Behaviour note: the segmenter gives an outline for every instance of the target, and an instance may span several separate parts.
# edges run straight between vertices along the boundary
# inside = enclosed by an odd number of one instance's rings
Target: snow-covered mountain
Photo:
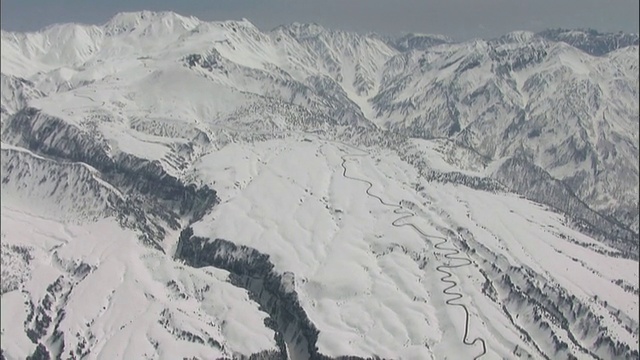
[[[602,34],[591,31],[550,30],[540,33],[514,32],[495,39],[457,42],[443,36],[414,34],[393,38],[328,29],[314,24],[291,24],[263,32],[247,21],[206,22],[171,12],[120,13],[102,26],[61,24],[32,33],[1,32],[2,119],[2,358],[160,358],[317,359],[340,358],[440,359],[445,358],[634,358],[638,356],[638,95],[638,34]]]
[[[585,29],[587,30],[576,29],[572,30],[568,29],[549,29],[539,33],[539,35],[550,40],[564,42],[588,53],[592,55],[601,56],[618,49],[630,46],[636,46],[640,45],[640,39],[639,34],[623,33],[624,32],[614,33],[601,33],[593,29]]]

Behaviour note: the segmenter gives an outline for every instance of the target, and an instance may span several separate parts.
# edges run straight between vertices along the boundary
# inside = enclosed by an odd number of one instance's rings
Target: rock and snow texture
[[[2,161],[2,357],[9,359],[49,356],[63,358],[208,358],[298,359],[348,356],[402,359],[483,358],[633,358],[638,356],[638,34],[607,34],[578,30],[550,30],[540,33],[514,32],[495,39],[456,43],[446,37],[412,34],[396,39],[331,30],[316,25],[294,24],[263,32],[247,21],[205,22],[192,17],[146,11],[120,14],[101,26],[62,24],[33,33],[2,32],[1,87]]]

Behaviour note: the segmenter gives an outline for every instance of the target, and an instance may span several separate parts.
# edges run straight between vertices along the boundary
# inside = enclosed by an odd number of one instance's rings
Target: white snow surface
[[[416,168],[387,146],[347,145],[351,126],[362,126],[374,140],[380,128],[409,126],[430,109],[445,111],[444,97],[428,99],[433,84],[452,80],[468,95],[483,86],[493,90],[489,62],[471,69],[457,82],[458,61],[490,46],[483,40],[400,53],[377,36],[332,31],[315,25],[294,24],[263,33],[246,20],[209,23],[169,12],[121,13],[102,26],[64,24],[27,34],[2,32],[2,85],[3,127],[11,114],[29,105],[106,143],[111,157],[121,153],[159,163],[171,177],[215,188],[221,203],[192,225],[196,236],[224,239],[268,255],[277,274],[286,274],[308,318],[319,331],[317,346],[321,354],[402,359],[543,358],[542,353],[555,355],[549,334],[534,321],[535,308],[490,296],[485,288],[492,264],[503,266],[521,291],[520,271],[532,271],[532,282],[572,295],[600,319],[602,334],[638,350],[638,262],[618,256],[618,251],[569,227],[563,215],[513,194],[477,190],[460,185],[424,181]],[[89,165],[41,156],[7,141],[3,137],[1,346],[6,359],[22,359],[32,354],[37,345],[28,338],[30,306],[51,302],[47,315],[65,338],[64,348],[55,339],[52,325],[41,341],[63,357],[78,346],[92,350],[87,358],[106,359],[232,358],[277,348],[273,330],[264,324],[268,316],[243,288],[232,285],[227,271],[212,267],[194,268],[173,259],[179,231],[169,230],[161,245],[166,254],[142,244],[139,231],[125,228],[115,218],[110,197],[126,197]],[[592,60],[567,45],[552,45],[553,59],[514,73],[507,93],[497,92],[512,105],[545,110],[544,100],[528,88],[534,78],[551,87],[563,85],[548,80],[559,73],[577,79],[601,79],[603,97],[627,85],[628,74],[606,75],[605,61],[615,62],[617,71],[638,66],[626,49]],[[486,178],[509,154],[507,148],[484,144],[472,126],[511,113],[511,108],[476,117],[492,98],[461,108],[469,144],[481,142],[497,154],[492,160],[446,139],[408,139],[429,170]],[[580,333],[579,318],[569,332],[544,314],[548,326],[582,359],[596,358],[579,347],[594,344],[596,336],[589,332],[576,346],[569,337]],[[614,116],[618,108],[631,108],[638,103],[625,96],[597,114],[611,119],[616,134],[637,131],[638,125]],[[554,164],[550,172],[561,179],[586,169],[584,164]],[[532,33],[514,32],[502,39],[505,49],[536,40]],[[451,272],[460,307],[443,280],[442,265]],[[540,143],[539,153],[564,135],[559,131]],[[600,127],[583,126],[593,139],[604,134]],[[332,114],[337,105],[361,115]],[[388,111],[379,108],[389,93],[394,95]],[[338,87],[312,88],[318,79]],[[86,274],[76,271],[82,263],[89,269]],[[543,166],[554,159],[540,156]],[[536,341],[525,340],[524,328]],[[400,76],[404,85],[390,86]],[[187,65],[191,55],[200,62]],[[511,296],[501,288],[497,295]],[[613,201],[603,194],[601,202]]]
[[[470,230],[483,245],[507,258],[512,266],[526,266],[585,300],[598,294],[612,306],[637,321],[638,298],[610,282],[617,278],[633,284],[638,275],[637,261],[610,258],[563,239],[567,235],[598,247],[604,246],[566,227],[561,217],[536,204],[512,195],[488,193],[459,186],[428,183],[420,194],[411,185],[419,180],[416,171],[391,153],[374,149],[366,156],[348,156],[364,153],[339,144],[315,138],[313,141],[274,140],[256,144],[233,144],[202,158],[195,167],[206,182],[220,190],[223,201],[209,216],[194,225],[195,234],[206,237],[230,239],[269,254],[278,271],[296,273],[296,289],[310,318],[320,330],[318,346],[321,352],[331,356],[350,354],[365,357],[373,354],[393,358],[472,358],[479,348],[467,348],[456,342],[462,331],[463,313],[440,305],[446,299],[441,293],[443,286],[435,269],[443,260],[441,252],[433,247],[437,239],[426,239],[408,227],[395,227],[390,224],[399,217],[393,210],[365,194],[366,184],[342,177],[341,159],[347,155],[348,175],[367,179],[375,184],[372,191],[390,202],[412,202],[421,217],[410,220],[428,235],[445,236],[436,226],[452,229],[462,226]],[[483,336],[489,344],[487,358],[508,357],[510,349],[503,341],[518,343],[518,334],[508,327],[508,319],[480,292],[482,277],[476,268],[469,266],[456,271],[455,277],[462,285],[471,314],[471,334]],[[423,258],[429,264],[421,270],[416,261]],[[625,341],[634,341],[634,336],[621,334]]]
[[[132,231],[123,230],[115,221],[107,219],[79,225],[50,220],[15,210],[3,200],[2,211],[2,245],[27,247],[33,257],[28,266],[28,278],[19,289],[2,294],[2,348],[7,359],[22,359],[31,354],[36,347],[21,330],[29,312],[27,305],[30,301],[36,304],[47,296],[46,287],[61,278],[67,296],[61,299],[54,298],[54,311],[64,308],[64,318],[53,316],[62,332],[66,334],[64,353],[83,342],[91,351],[91,359],[124,359],[150,357],[164,359],[183,357],[215,358],[229,356],[235,353],[247,355],[275,347],[272,331],[262,325],[266,314],[260,311],[244,290],[234,287],[226,281],[228,272],[213,268],[194,269],[180,264],[165,256],[142,245]],[[225,346],[224,350],[208,344],[199,344],[179,338],[179,332],[185,330],[206,340],[212,339]],[[93,269],[83,280],[73,276],[72,271],[81,263],[88,265]],[[3,281],[5,281],[4,271],[12,272],[11,264],[5,264],[3,258]],[[165,327],[158,321],[167,320]],[[167,285],[171,281],[175,282],[175,287]]]

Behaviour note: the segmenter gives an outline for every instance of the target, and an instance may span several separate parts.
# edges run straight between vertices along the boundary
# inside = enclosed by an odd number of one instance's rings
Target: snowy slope
[[[422,52],[409,52],[398,55],[389,62],[380,91],[373,99],[378,119],[392,129],[423,138],[447,137],[488,157],[496,159],[523,154],[555,178],[561,180],[583,201],[596,210],[620,220],[637,231],[637,204],[638,168],[634,160],[638,152],[638,83],[637,72],[631,73],[638,65],[637,47],[632,46],[611,52],[601,57],[594,57],[563,43],[549,42],[531,33],[514,33],[489,41],[480,40],[460,44],[435,46]],[[615,182],[609,177],[617,173]]]
[[[9,360],[42,355],[64,358],[178,358],[322,359],[339,357],[407,359],[480,358],[636,358],[638,353],[638,117],[638,48],[633,36],[579,32],[514,32],[495,39],[456,43],[442,36],[411,34],[395,39],[332,30],[312,24],[291,24],[263,32],[248,21],[207,22],[171,12],[120,13],[103,25],[60,24],[32,33],[2,32],[2,355]]]
[[[512,195],[487,193],[462,186],[421,183],[417,172],[390,152],[373,149],[364,151],[306,135],[298,140],[273,140],[256,144],[230,145],[201,159],[196,167],[206,181],[227,195],[212,213],[193,225],[195,236],[228,239],[269,255],[277,273],[295,273],[295,290],[309,319],[319,331],[317,342],[318,352],[330,356],[353,355],[364,357],[375,355],[392,358],[470,358],[483,353],[480,343],[467,347],[461,344],[465,318],[461,308],[440,306],[453,297],[441,293],[446,287],[437,268],[442,265],[468,265],[453,270],[453,277],[464,293],[462,303],[468,307],[470,328],[468,338],[480,337],[486,345],[488,358],[510,357],[516,345],[522,355],[563,357],[562,342],[567,343],[569,353],[579,356],[610,356],[609,351],[594,343],[597,336],[608,336],[632,347],[638,334],[624,329],[637,327],[637,294],[613,283],[633,284],[638,276],[637,261],[616,258],[618,252],[567,227],[562,217],[538,205]],[[573,296],[567,309],[560,309],[558,314],[544,314],[549,305],[531,308],[525,302],[538,300],[527,291],[523,305],[515,296],[526,288],[556,293],[549,296]],[[572,325],[579,317],[585,326],[602,326],[600,332],[581,334],[580,326],[544,328],[543,322],[561,322],[566,317]],[[616,323],[613,315],[619,310],[627,322]],[[456,250],[464,254],[452,260],[444,256]],[[372,182],[371,195],[366,194],[367,184],[351,177]],[[536,340],[526,342],[520,336],[523,330]],[[556,343],[541,339],[552,334],[561,339]],[[607,319],[586,325],[601,314],[607,314]],[[506,285],[504,276],[512,277],[516,285]],[[574,315],[578,305],[586,315]],[[422,233],[405,224],[414,224]]]
[[[424,138],[447,137],[494,160],[524,154],[531,162],[559,180],[592,209],[621,222],[623,227],[638,232],[637,194],[631,190],[637,187],[638,168],[633,160],[637,153],[638,75],[637,36],[576,31],[516,32],[495,39],[454,43],[443,37],[409,34],[393,42],[379,37],[329,30],[316,25],[292,24],[264,33],[245,20],[209,23],[171,13],[140,12],[117,15],[104,26],[56,25],[37,33],[19,34],[3,32],[3,76],[27,79],[43,92],[64,92],[70,96],[93,99],[101,107],[126,107],[109,111],[111,117],[141,117],[138,108],[147,116],[206,122],[235,115],[233,111],[256,101],[255,109],[280,100],[295,104],[339,122],[369,126],[374,123],[411,136]],[[53,96],[36,105],[58,115],[57,104],[69,102]],[[15,99],[3,99],[4,114],[14,111],[16,104],[36,96],[15,95]],[[90,93],[108,94],[115,87],[122,98],[93,98]],[[587,53],[589,44],[603,48],[593,56]],[[86,117],[86,110],[76,109],[73,117]],[[123,106],[130,100],[139,106]],[[182,91],[186,83],[192,91]]]
[[[2,350],[6,359],[20,359],[32,354],[41,343],[49,354],[63,357],[124,358],[194,356],[205,358],[230,356],[235,353],[248,355],[276,348],[273,331],[260,325],[267,314],[260,312],[245,292],[227,283],[227,273],[217,269],[192,270],[140,242],[137,232],[122,227],[122,223],[114,217],[117,210],[109,196],[123,196],[117,190],[97,177],[96,171],[83,164],[54,162],[9,146],[2,153]],[[247,329],[246,323],[254,324]]]

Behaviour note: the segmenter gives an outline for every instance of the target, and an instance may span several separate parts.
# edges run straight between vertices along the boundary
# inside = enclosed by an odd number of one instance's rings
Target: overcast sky
[[[102,24],[118,12],[145,10],[170,10],[185,15],[193,15],[203,20],[222,20],[246,18],[262,29],[267,30],[279,25],[294,22],[314,22],[325,26],[362,32],[373,31],[385,34],[397,34],[412,32],[444,34],[460,40],[475,37],[492,37],[514,30],[537,30],[560,27],[566,28],[587,27],[603,31],[615,31],[638,32],[639,22],[639,0],[294,0],[146,0],[1,0],[1,26],[3,30],[24,31],[36,30],[53,23],[74,22]]]

